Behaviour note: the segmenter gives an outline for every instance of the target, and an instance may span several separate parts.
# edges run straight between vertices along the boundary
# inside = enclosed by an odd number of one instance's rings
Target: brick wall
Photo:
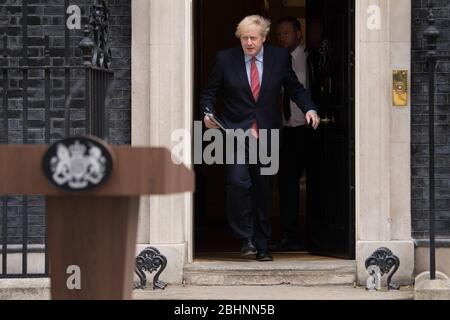
[[[65,42],[65,18],[66,4],[64,0],[28,0],[28,38],[27,61],[23,61],[23,27],[22,0],[0,0],[0,40],[4,33],[8,36],[7,46],[9,50],[3,51],[3,42],[0,41],[0,66],[13,66],[27,64],[31,66],[41,66],[47,64],[44,54],[44,36],[48,34],[50,45],[50,66],[64,66],[66,53]],[[131,140],[131,0],[110,0],[111,19],[109,23],[112,54],[112,68],[115,74],[107,104],[109,112],[110,142],[114,144],[129,144]],[[45,123],[44,70],[30,70],[28,74],[28,100],[27,143],[45,143]],[[21,72],[14,71],[9,73],[8,110],[8,143],[20,143],[24,142],[23,129],[23,103],[22,94],[23,80]],[[65,75],[63,70],[53,70],[51,74],[50,129],[50,137],[52,141],[62,138],[64,134],[65,84]],[[71,134],[85,134],[84,90],[84,70],[72,70],[70,74],[70,118]],[[44,227],[45,222],[43,200],[39,197],[28,197],[29,243],[43,243]],[[8,243],[20,243],[22,234],[23,201],[21,197],[7,197]],[[69,65],[80,66],[82,62],[80,50],[77,45],[83,36],[83,26],[81,30],[70,30],[70,43],[69,48],[70,58]],[[87,23],[93,0],[69,0],[68,5],[77,5],[81,8],[82,26]],[[6,141],[3,131],[3,76],[0,71],[0,141]],[[0,200],[0,215],[3,216],[3,201]]]
[[[424,60],[426,41],[423,37],[423,32],[427,26],[426,19],[428,13],[427,6],[428,0],[412,0],[413,9],[412,16],[412,103],[411,129],[412,147],[412,229],[413,237],[417,239],[428,237],[429,192],[428,173],[429,158],[428,154],[429,142],[428,127],[428,77]],[[450,238],[450,106],[450,62],[439,62],[436,78],[435,137],[435,170],[436,180],[435,184],[436,230],[436,235],[445,238]],[[436,20],[436,27],[442,32],[438,41],[438,50],[440,54],[450,54],[450,0],[433,0],[435,5],[434,12]]]

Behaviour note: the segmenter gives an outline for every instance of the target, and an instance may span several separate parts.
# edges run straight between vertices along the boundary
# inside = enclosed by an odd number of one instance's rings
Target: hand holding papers
[[[206,116],[220,128],[226,132],[227,130],[227,129],[221,120],[216,116],[206,107],[206,109],[205,107],[206,112],[204,112],[205,116]]]

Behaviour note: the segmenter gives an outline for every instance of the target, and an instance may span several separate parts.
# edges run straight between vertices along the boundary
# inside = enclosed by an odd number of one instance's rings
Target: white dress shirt
[[[299,81],[299,82],[303,84],[305,88],[309,88],[307,73],[307,52],[306,54],[305,49],[301,44],[291,53],[292,59],[292,67]],[[284,126],[294,127],[306,124],[306,119],[304,114],[300,108],[291,100],[290,102],[291,116],[288,122],[283,115],[282,121]]]
[[[264,47],[262,47],[259,53],[255,56],[256,60],[256,64],[258,72],[260,85],[261,85],[263,73],[263,63],[264,51]],[[251,87],[251,64],[252,56],[251,56],[244,54],[246,69],[247,76],[250,87]]]

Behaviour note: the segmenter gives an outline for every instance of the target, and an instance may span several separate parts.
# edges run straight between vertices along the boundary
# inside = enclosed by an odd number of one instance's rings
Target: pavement
[[[386,290],[372,291],[367,291],[364,287],[342,286],[329,286],[321,287],[313,286],[309,287],[301,286],[286,286],[282,285],[270,286],[169,286],[162,290],[153,290],[149,289],[143,290],[138,289],[134,291],[133,298],[139,300],[412,300],[414,297],[414,290],[412,286],[403,287],[399,290],[391,291]]]
[[[410,300],[414,298],[414,288],[411,286],[402,286],[399,291],[388,291],[384,289],[377,291],[367,291],[364,287],[352,286],[293,286],[285,285],[251,286],[177,286],[169,284],[164,290],[153,290],[149,286],[145,290],[139,289],[133,290],[133,298],[136,300]],[[50,283],[49,279],[2,279],[0,282],[0,300],[46,300],[50,299]]]

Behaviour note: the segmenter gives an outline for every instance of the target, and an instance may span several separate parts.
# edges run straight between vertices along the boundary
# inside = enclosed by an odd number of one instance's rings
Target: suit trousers
[[[280,212],[282,231],[282,237],[291,242],[299,242],[299,207],[300,179],[307,166],[307,158],[309,150],[308,145],[308,136],[309,130],[305,125],[294,127],[283,127],[281,134],[280,159],[279,180],[278,179],[279,187]]]
[[[249,147],[247,141],[245,145],[245,163],[241,164],[236,162],[227,165],[227,217],[231,228],[235,236],[239,239],[244,239],[251,238],[258,252],[268,251],[268,243],[271,233],[270,215],[271,207],[271,200],[272,176],[265,175],[261,175],[261,167],[264,167],[259,162],[255,164],[249,163]],[[250,139],[255,139],[251,136]]]

